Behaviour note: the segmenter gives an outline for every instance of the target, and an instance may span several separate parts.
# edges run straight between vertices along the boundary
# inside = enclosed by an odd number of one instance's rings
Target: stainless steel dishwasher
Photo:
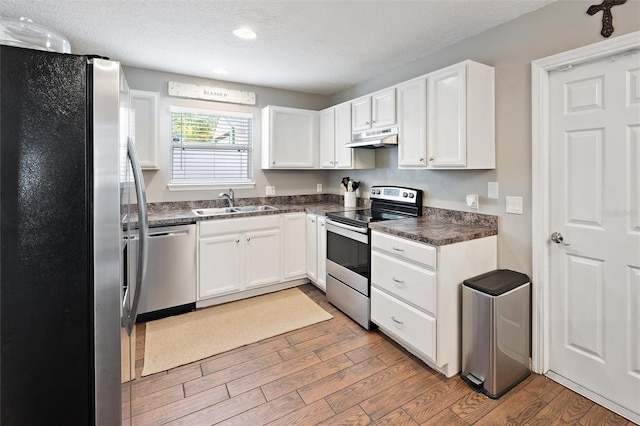
[[[138,321],[147,321],[167,316],[190,311],[195,309],[196,291],[196,225],[179,225],[153,228],[149,229],[149,240],[148,261],[139,308]],[[129,243],[135,246],[138,242],[137,235]],[[129,267],[129,274],[135,275],[136,271]]]

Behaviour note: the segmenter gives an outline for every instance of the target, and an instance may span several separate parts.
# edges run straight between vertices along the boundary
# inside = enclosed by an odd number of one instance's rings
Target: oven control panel
[[[370,198],[373,199],[384,200],[398,202],[412,204],[421,204],[422,194],[422,190],[416,189],[393,186],[372,186],[370,190]]]

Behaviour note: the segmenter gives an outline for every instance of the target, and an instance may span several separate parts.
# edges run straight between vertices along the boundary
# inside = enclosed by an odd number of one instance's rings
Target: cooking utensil
[[[340,189],[345,192],[347,192],[347,187],[343,184],[345,183],[341,183],[340,185]]]

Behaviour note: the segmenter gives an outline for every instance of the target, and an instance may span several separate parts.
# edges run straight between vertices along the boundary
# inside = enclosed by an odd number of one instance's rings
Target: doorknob
[[[551,241],[557,244],[561,244],[564,246],[569,246],[570,244],[564,242],[564,238],[562,234],[559,232],[553,232],[551,235]]]

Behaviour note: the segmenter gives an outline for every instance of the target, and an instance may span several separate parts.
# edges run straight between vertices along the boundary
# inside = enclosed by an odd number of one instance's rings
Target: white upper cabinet
[[[320,111],[319,118],[319,128],[320,132],[319,136],[320,168],[335,168],[336,159],[335,158],[335,108],[330,108]]]
[[[153,92],[134,90],[130,91],[133,129],[132,130],[137,151],[140,161],[142,169],[151,170],[158,170],[157,159],[158,119],[158,109],[159,93]]]
[[[427,167],[427,127],[426,123],[427,111],[427,103],[426,78],[421,78],[396,86],[397,98],[399,138],[398,151],[398,167]]]
[[[371,113],[372,123],[372,128],[390,126],[396,124],[396,109],[395,88],[391,88],[383,91],[378,92],[372,95]]]
[[[352,115],[352,132],[366,131],[370,129],[390,126],[396,124],[395,88],[391,88],[351,101]]]
[[[427,106],[428,115],[427,122],[427,141],[428,163],[430,168],[447,169],[465,168],[470,169],[495,169],[495,113],[494,68],[471,61],[465,62],[443,69],[428,75]]]
[[[371,128],[371,96],[365,96],[365,97],[357,99],[351,102],[352,116],[352,131],[355,132],[360,131],[367,130]]]
[[[317,157],[318,135],[318,111],[276,106],[268,106],[262,109],[262,169],[312,169],[318,167]]]
[[[346,147],[347,143],[351,142],[352,138],[351,124],[351,106],[348,102],[337,106],[320,111],[320,167],[324,169],[336,168],[347,169],[370,169],[375,167],[375,152],[372,150],[355,149]]]
[[[494,69],[489,66],[471,61],[465,61],[397,86],[399,138],[398,168],[459,169],[495,169],[495,116]]]

